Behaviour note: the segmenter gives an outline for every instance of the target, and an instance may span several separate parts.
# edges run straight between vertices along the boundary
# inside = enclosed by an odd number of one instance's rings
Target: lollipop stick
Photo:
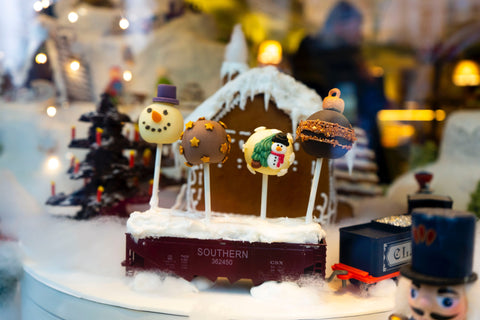
[[[264,219],[266,218],[267,197],[268,189],[268,175],[266,174],[262,174],[262,184],[261,203],[261,218]]]
[[[314,208],[317,191],[318,184],[321,171],[322,162],[323,158],[317,158],[316,161],[315,165],[315,169],[313,178],[311,188],[306,217],[306,223],[311,223],[313,219],[313,210]]]
[[[205,163],[203,164],[204,172],[204,189],[205,209],[205,218],[208,223],[210,221],[211,209],[211,205],[210,184],[210,167],[209,163]]]
[[[152,193],[151,198],[149,203],[152,209],[153,208],[158,207],[159,198],[158,200],[159,182],[160,174],[161,162],[162,144],[157,144],[155,160],[154,173],[154,179],[152,189]]]

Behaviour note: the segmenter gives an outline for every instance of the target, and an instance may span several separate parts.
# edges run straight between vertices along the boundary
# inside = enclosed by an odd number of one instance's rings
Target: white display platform
[[[327,293],[317,302],[295,300],[287,304],[285,298],[257,299],[251,295],[249,282],[232,285],[220,279],[212,288],[197,292],[190,292],[179,295],[173,293],[155,294],[132,291],[132,278],[112,278],[76,272],[63,272],[59,270],[48,270],[28,263],[24,268],[24,274],[21,287],[22,299],[22,320],[93,319],[114,319],[118,320],[129,319],[178,319],[182,318],[199,319],[330,319],[385,320],[391,312],[394,302],[392,297],[364,297],[350,292],[338,293],[333,292]]]

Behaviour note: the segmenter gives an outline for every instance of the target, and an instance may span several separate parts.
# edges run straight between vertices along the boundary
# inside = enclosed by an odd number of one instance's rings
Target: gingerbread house
[[[309,88],[272,66],[249,69],[229,81],[221,88],[192,112],[184,122],[194,121],[201,117],[211,120],[224,122],[228,126],[227,133],[232,137],[232,146],[229,158],[225,163],[211,166],[211,202],[213,211],[255,215],[259,214],[261,205],[261,175],[249,173],[241,150],[244,143],[257,127],[263,126],[295,134],[297,123],[323,107],[321,97]],[[281,177],[270,176],[268,188],[267,217],[296,217],[305,216],[307,207],[315,159],[301,149],[300,145],[297,141],[294,145],[296,159],[286,175]],[[335,202],[329,161],[324,161],[315,206],[314,216],[319,217],[321,222],[330,223],[335,211]],[[187,196],[187,209],[200,211],[204,210],[203,187],[203,171],[200,165],[189,168]]]

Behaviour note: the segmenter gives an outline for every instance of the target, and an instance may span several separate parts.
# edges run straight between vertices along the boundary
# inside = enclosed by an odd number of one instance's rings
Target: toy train
[[[379,281],[399,276],[399,271],[401,267],[409,263],[411,259],[411,213],[415,208],[426,207],[452,208],[453,200],[448,196],[433,194],[428,185],[433,176],[428,172],[422,171],[414,174],[420,189],[415,193],[408,196],[408,214],[382,218],[363,224],[340,228],[340,262],[332,266],[333,271],[328,280],[332,280],[335,276],[342,281],[342,286],[346,286],[346,280],[360,284],[366,287]]]
[[[138,270],[159,270],[179,276],[189,281],[198,276],[203,276],[214,282],[218,277],[226,277],[232,283],[241,279],[251,279],[254,285],[267,281],[279,281],[287,279],[297,279],[304,274],[316,274],[325,278],[326,248],[325,238],[317,244],[270,243],[186,238],[170,237],[150,238],[140,239],[136,242],[131,235],[127,233],[126,252],[127,259],[122,263],[126,267],[127,275],[131,275]]]
[[[126,233],[126,259],[122,264],[126,269],[127,275],[133,275],[135,271],[153,270],[171,273],[190,281],[197,276],[202,276],[214,281],[219,277],[226,277],[232,283],[240,279],[251,279],[254,285],[267,281],[295,280],[306,274],[314,274],[325,278],[326,260],[326,243],[324,238],[319,244],[246,242],[241,241],[168,237],[134,239],[131,234]],[[385,279],[397,277],[401,266],[409,263],[411,255],[410,228],[410,214],[379,219],[367,223],[340,228],[340,262],[332,266],[333,272],[329,278],[330,280],[337,276],[345,286],[347,281],[358,282],[369,285]],[[409,197],[409,210],[423,206],[452,208],[452,200],[448,197],[444,197],[425,192],[421,185],[420,191],[414,196]],[[422,181],[428,180],[428,174],[421,173]]]

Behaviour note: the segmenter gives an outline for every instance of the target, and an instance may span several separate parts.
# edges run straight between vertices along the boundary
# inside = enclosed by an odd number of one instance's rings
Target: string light
[[[70,69],[73,71],[78,71],[80,68],[80,62],[77,60],[73,60],[70,64]]]
[[[257,60],[263,64],[271,64],[276,65],[280,63],[282,59],[282,49],[281,45],[278,41],[272,40],[266,40],[260,44]]]
[[[453,72],[452,79],[453,83],[457,86],[476,86],[480,85],[480,67],[475,61],[471,60],[461,60],[455,67]]]
[[[46,166],[49,171],[56,171],[60,166],[60,162],[57,156],[50,156],[47,160]]]
[[[42,1],[36,1],[35,3],[34,1],[33,7],[34,11],[39,12],[43,9],[43,6]]]
[[[72,23],[73,23],[77,22],[79,17],[77,13],[75,11],[71,11],[68,15],[68,21]]]
[[[131,71],[127,70],[126,69],[123,73],[123,79],[128,82],[129,81],[131,81],[133,76]]]
[[[45,64],[47,61],[47,57],[45,53],[38,53],[35,57],[35,62],[38,64]]]
[[[56,114],[57,110],[55,106],[49,106],[48,108],[47,106],[46,112],[49,117],[54,117]]]
[[[126,30],[129,26],[129,21],[125,18],[124,17],[120,19],[119,24],[120,28],[124,30]]]
[[[43,8],[45,9],[49,7],[50,5],[50,1],[48,0],[42,0],[41,3]]]

